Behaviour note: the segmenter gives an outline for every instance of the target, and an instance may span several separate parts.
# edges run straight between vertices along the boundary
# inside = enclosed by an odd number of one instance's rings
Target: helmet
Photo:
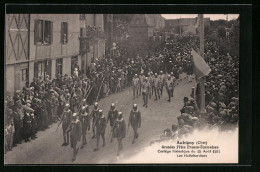
[[[73,113],[72,117],[77,117],[77,113]]]
[[[123,114],[121,113],[123,112],[118,112],[118,119],[121,119]]]

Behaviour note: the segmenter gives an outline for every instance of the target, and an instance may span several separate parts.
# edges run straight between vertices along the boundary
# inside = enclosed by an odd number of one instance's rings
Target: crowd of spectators
[[[208,76],[205,76],[205,113],[201,112],[196,102],[199,98],[199,91],[198,87],[192,87],[189,97],[184,97],[183,102],[183,107],[180,111],[181,114],[177,117],[178,123],[172,125],[171,129],[167,128],[163,132],[160,139],[151,143],[164,140],[171,139],[191,133],[195,129],[218,127],[221,131],[231,129],[237,126],[239,119],[239,57],[230,55],[229,53],[225,54],[220,54],[218,48],[217,42],[206,42],[204,58],[211,69],[211,71]],[[191,62],[184,57],[191,57],[190,51],[190,47],[197,51],[198,47],[198,43],[194,42],[186,42],[165,45],[171,47],[175,50],[178,57],[179,54],[182,56],[180,66],[183,67]],[[189,73],[189,70],[180,71],[187,74],[193,74],[193,72]],[[166,53],[166,55],[170,61],[173,58]],[[174,65],[178,66],[178,62],[174,61]],[[179,50],[177,45],[181,45]],[[163,51],[169,52],[168,49]]]
[[[102,98],[121,91],[131,84],[133,77],[137,74],[143,73],[145,75],[157,73],[161,71],[166,74],[173,74],[176,79],[181,80],[185,76],[189,76],[189,83],[193,74],[191,55],[191,49],[198,50],[199,42],[195,39],[184,40],[172,43],[167,43],[157,48],[154,53],[143,56],[138,55],[133,57],[129,57],[125,49],[117,48],[116,53],[108,54],[103,58],[96,59],[86,71],[86,73],[81,72],[77,65],[72,75],[57,76],[57,78],[51,79],[48,75],[34,78],[32,83],[27,83],[23,90],[18,90],[13,94],[7,92],[5,100],[5,151],[11,150],[13,146],[15,146],[23,141],[27,142],[33,139],[37,138],[37,131],[46,129],[61,118],[65,104],[69,103],[72,111],[77,112],[84,98],[89,105]],[[230,56],[229,54],[218,54],[218,46],[213,42],[208,42],[205,48],[205,58],[212,71],[205,79],[206,113],[202,114],[198,112],[195,102],[194,94],[197,92],[193,87],[190,97],[184,97],[184,105],[178,118],[178,124],[172,126],[172,131],[176,132],[178,130],[182,133],[191,132],[194,127],[203,125],[201,124],[223,126],[229,124],[237,124],[239,117],[238,100],[239,80],[239,58]],[[168,129],[166,133],[172,132]]]

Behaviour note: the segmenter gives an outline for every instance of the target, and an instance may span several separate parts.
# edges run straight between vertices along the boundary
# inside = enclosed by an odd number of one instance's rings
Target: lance
[[[98,94],[96,98],[96,103],[97,101],[99,96],[103,83],[103,82],[105,78],[104,76],[103,79],[99,89]]]
[[[83,100],[84,98],[85,100],[88,95],[88,91],[90,90],[91,86],[88,86],[88,88],[86,92],[86,94],[83,98]],[[83,102],[80,102],[82,103],[78,106],[78,110],[79,108]]]
[[[93,85],[84,99],[87,99],[90,94],[91,91],[94,86],[95,85]],[[78,108],[79,109],[78,114],[81,110],[81,108],[83,104],[83,100]]]

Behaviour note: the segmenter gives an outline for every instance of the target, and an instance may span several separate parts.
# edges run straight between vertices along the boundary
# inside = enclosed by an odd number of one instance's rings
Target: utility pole
[[[199,21],[200,33],[200,55],[204,60],[204,21],[203,14],[198,14]],[[205,113],[205,87],[204,83],[205,81],[203,77],[197,81],[199,83],[200,93],[200,113]]]
[[[110,28],[111,26],[110,30],[111,28],[111,34],[110,32],[111,36],[111,44],[110,45],[114,44],[113,43],[113,14],[110,14]]]

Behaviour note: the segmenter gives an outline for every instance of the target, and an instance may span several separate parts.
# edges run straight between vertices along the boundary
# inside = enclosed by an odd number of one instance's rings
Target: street
[[[118,157],[116,156],[117,146],[117,141],[115,138],[112,144],[110,141],[109,135],[111,129],[109,124],[107,125],[105,139],[106,137],[106,146],[102,148],[102,138],[100,144],[101,146],[98,152],[93,152],[93,150],[96,146],[96,139],[91,139],[92,134],[88,133],[87,136],[87,144],[83,149],[79,149],[76,160],[72,162],[73,149],[68,146],[61,146],[63,142],[62,130],[61,125],[56,133],[56,130],[58,123],[53,124],[50,128],[44,131],[41,131],[37,133],[38,138],[28,143],[24,143],[20,144],[11,151],[8,151],[5,155],[5,164],[82,164],[108,164],[115,163],[119,160],[130,157],[138,153],[145,146],[149,145],[150,141],[157,137],[167,128],[171,128],[171,125],[177,123],[177,116],[180,115],[180,110],[183,105],[183,96],[189,97],[192,88],[195,84],[195,80],[189,84],[188,79],[183,79],[175,88],[173,97],[170,102],[167,101],[168,97],[165,87],[163,89],[163,95],[161,99],[154,101],[154,96],[148,100],[148,108],[143,107],[143,101],[141,96],[133,100],[132,90],[131,86],[119,93],[113,94],[105,98],[100,100],[99,105],[106,117],[112,101],[114,102],[118,111],[122,111],[124,119],[127,125],[130,112],[134,103],[138,103],[137,104],[142,116],[142,124],[139,130],[139,138],[137,139],[135,144],[132,144],[133,134],[134,134],[132,128],[130,127],[125,139],[123,139],[123,149]],[[81,146],[81,141],[77,143]],[[93,107],[91,105],[90,113]]]

